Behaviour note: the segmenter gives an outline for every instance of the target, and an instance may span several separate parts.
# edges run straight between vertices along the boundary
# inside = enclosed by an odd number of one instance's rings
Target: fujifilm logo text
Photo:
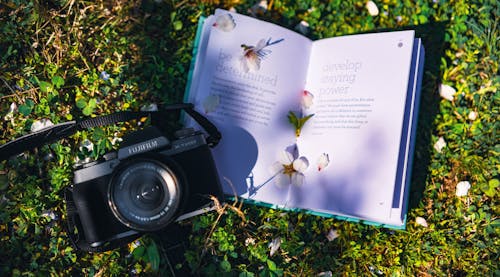
[[[128,150],[128,154],[135,154],[148,151],[152,149],[159,147],[157,146],[159,145],[157,140],[151,140],[153,141],[148,141],[141,144],[135,146],[131,146]]]

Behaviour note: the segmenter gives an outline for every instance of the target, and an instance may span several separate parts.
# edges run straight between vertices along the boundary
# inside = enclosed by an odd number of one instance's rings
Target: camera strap
[[[161,126],[169,112],[183,110],[190,116],[207,132],[208,136],[206,139],[207,143],[210,147],[216,146],[221,138],[221,135],[217,128],[204,116],[195,110],[193,104],[189,103],[180,103],[167,106],[158,111],[142,111],[138,112],[128,111],[117,112],[112,114],[86,119],[79,121],[72,121],[54,125],[32,133],[23,136],[0,146],[0,161],[5,160],[12,156],[23,152],[58,140],[72,135],[78,131],[95,127],[110,125],[150,116],[152,124],[156,126]]]

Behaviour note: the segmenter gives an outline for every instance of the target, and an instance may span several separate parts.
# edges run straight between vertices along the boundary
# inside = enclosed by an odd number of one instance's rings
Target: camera
[[[222,199],[222,191],[214,161],[205,137],[202,132],[189,128],[180,129],[168,136],[154,125],[125,136],[118,151],[107,153],[99,160],[81,165],[74,170],[74,184],[66,198],[67,202],[69,233],[73,241],[84,242],[91,250],[109,246],[115,247],[131,241],[146,232],[154,232],[165,230],[173,222],[193,216],[206,211],[213,202],[210,195]]]

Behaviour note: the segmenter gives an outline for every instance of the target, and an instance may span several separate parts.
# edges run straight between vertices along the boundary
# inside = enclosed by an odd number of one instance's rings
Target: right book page
[[[397,176],[399,155],[412,55],[414,36],[414,31],[399,31],[394,32],[354,35],[320,40],[313,43],[306,85],[306,89],[314,95],[313,104],[303,112],[315,115],[304,127],[298,141],[300,154],[307,157],[312,165],[306,174],[306,181],[303,186],[294,188],[291,197],[290,206],[335,214],[351,216],[383,223],[394,223],[390,219]],[[329,165],[319,171],[316,164],[318,158],[326,156],[329,160]]]

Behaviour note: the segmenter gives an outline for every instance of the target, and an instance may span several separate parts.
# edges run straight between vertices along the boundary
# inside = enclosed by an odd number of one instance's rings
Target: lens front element
[[[110,207],[117,218],[125,225],[133,229],[144,231],[152,231],[160,229],[164,227],[173,220],[173,216],[179,206],[180,200],[180,185],[173,171],[166,165],[155,160],[151,160],[141,159],[126,165],[114,175],[109,186],[108,196]]]

